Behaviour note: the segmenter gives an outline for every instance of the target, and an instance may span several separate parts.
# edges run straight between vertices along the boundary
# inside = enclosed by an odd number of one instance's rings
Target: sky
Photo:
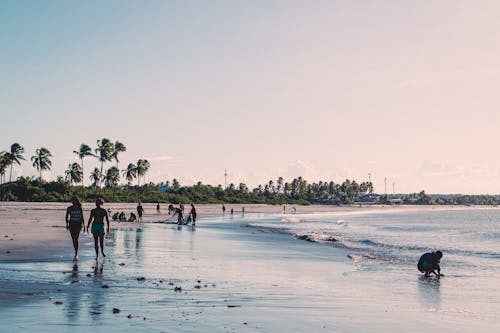
[[[429,193],[500,193],[500,156],[499,151],[500,107],[500,26],[498,1],[360,1],[70,1],[0,1],[0,152],[16,141],[26,148],[26,162],[14,167],[13,175],[37,176],[29,160],[37,148],[46,147],[52,152],[53,170],[44,174],[44,179],[54,179],[78,159],[73,153],[83,142],[95,148],[97,139],[107,138],[123,142],[128,150],[119,156],[121,169],[143,157],[152,163],[146,181],[160,182],[176,178],[185,186],[199,181],[210,184],[224,184],[224,169],[228,173],[227,182],[255,186],[283,176],[287,182],[299,176],[311,181],[342,181],[347,178],[362,182],[371,177],[377,192],[384,193],[384,178],[389,192],[408,193],[424,190]],[[86,183],[97,160],[85,160]]]

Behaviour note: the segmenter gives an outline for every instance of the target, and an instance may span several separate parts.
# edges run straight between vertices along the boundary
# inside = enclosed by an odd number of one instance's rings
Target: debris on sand
[[[119,263],[119,266],[125,266],[125,263]]]
[[[138,277],[137,280],[140,281],[144,281],[147,279],[144,277]]]
[[[181,292],[182,290],[183,289],[179,286],[176,286],[174,289],[175,292]]]
[[[130,314],[126,317],[129,319],[133,318],[132,314]]]
[[[53,303],[56,305],[61,305],[64,303],[62,301],[58,300],[57,300]]]
[[[100,287],[106,289],[110,288],[109,285],[105,284]]]
[[[115,314],[120,313],[120,309],[116,308],[113,308],[112,310],[113,314]]]

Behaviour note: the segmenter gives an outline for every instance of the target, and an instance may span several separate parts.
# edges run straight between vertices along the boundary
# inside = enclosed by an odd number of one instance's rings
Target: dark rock
[[[116,308],[113,308],[112,312],[115,314],[120,313],[120,309]]]

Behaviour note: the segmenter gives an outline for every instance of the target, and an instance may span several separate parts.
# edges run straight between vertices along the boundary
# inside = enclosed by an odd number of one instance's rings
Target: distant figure
[[[225,205],[222,205],[222,210],[223,214],[224,214],[226,210]]]
[[[156,209],[159,214],[160,211],[160,203],[158,202],[156,206]]]
[[[112,216],[112,220],[115,221],[117,221],[119,219],[119,215],[121,215],[117,212],[115,212]]]
[[[142,218],[144,210],[144,209],[140,202],[139,201],[137,208],[138,222],[142,222]]]
[[[136,222],[137,220],[137,216],[132,212],[131,211],[130,216],[128,220],[128,222]]]
[[[294,205],[292,208],[292,212],[295,213],[296,213],[296,208]]]
[[[73,196],[71,199],[72,206],[68,207],[67,209],[65,218],[66,222],[66,229],[70,231],[71,236],[74,248],[74,260],[78,260],[79,239],[79,235],[81,231],[82,227],[85,229],[82,206],[77,196]]]
[[[246,214],[245,213],[245,208],[243,205],[242,210],[242,215]]]
[[[124,222],[128,220],[127,219],[125,213],[123,211],[119,214],[118,218],[120,222]]]
[[[184,220],[183,217],[183,213],[181,209],[179,208],[175,208],[175,210],[173,216],[178,215],[178,217],[177,224],[179,225],[183,224]]]
[[[232,207],[230,211],[231,216],[233,216],[234,210]]]
[[[184,206],[181,202],[179,205],[179,207],[182,211],[183,215],[184,213]]]
[[[425,277],[429,277],[431,273],[437,277],[444,276],[440,272],[440,260],[443,255],[441,251],[437,251],[435,252],[431,252],[423,254],[420,258],[417,267],[420,272],[425,273]]]
[[[190,213],[192,224],[193,225],[195,225],[197,214],[196,209],[194,205],[195,204],[191,204],[191,209]]]
[[[168,214],[171,215],[174,211],[175,213],[175,209],[173,205],[171,204],[169,204],[168,209]]]
[[[283,213],[287,212],[286,211],[286,205],[283,205]]]
[[[98,256],[99,244],[100,244],[102,256],[105,257],[104,250],[104,237],[105,233],[104,228],[104,218],[107,223],[107,233],[109,233],[109,220],[107,212],[105,209],[101,208],[104,202],[100,197],[96,201],[96,208],[92,209],[90,215],[87,226],[87,233],[89,230],[90,225],[92,222],[92,227],[91,231],[94,237],[94,241],[96,256],[97,260],[99,255]]]

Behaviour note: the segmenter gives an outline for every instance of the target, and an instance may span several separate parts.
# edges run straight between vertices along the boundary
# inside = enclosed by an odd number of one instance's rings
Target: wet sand
[[[199,206],[200,219],[195,231],[188,226],[153,223],[135,224],[114,222],[106,242],[107,258],[95,262],[92,236],[81,235],[80,261],[73,263],[71,241],[68,233],[64,228],[64,204],[42,204],[34,209],[32,205],[9,204],[0,206],[0,223],[1,239],[0,284],[0,325],[10,332],[32,331],[47,332],[87,331],[106,332],[136,331],[143,332],[420,332],[428,331],[455,332],[496,332],[497,318],[486,318],[482,321],[448,314],[440,309],[447,287],[415,279],[409,287],[405,276],[389,281],[363,272],[348,258],[346,250],[291,239],[286,235],[264,232],[244,227],[245,223],[263,214],[281,214],[282,206],[245,206],[245,217],[238,211],[231,217],[227,210],[224,217],[219,213],[220,206]],[[165,219],[166,215],[157,213],[153,205],[146,205],[145,221],[156,222]],[[133,209],[135,204],[109,206],[112,210]],[[297,207],[299,214],[302,209],[312,211],[323,209],[318,207]],[[360,209],[348,207],[343,210],[357,214]],[[91,206],[85,206],[85,218]]]

